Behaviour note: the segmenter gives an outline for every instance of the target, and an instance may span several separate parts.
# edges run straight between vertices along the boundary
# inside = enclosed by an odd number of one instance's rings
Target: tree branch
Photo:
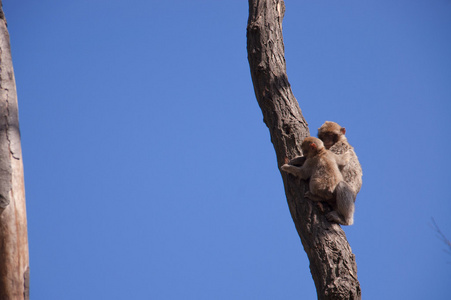
[[[17,95],[11,53],[9,35],[5,18],[2,7],[2,1],[0,0],[0,299],[29,300],[29,261],[27,227],[22,158],[19,127]]]
[[[284,0],[249,0],[249,15],[247,31],[247,48],[251,74],[257,101],[262,111],[265,123],[269,129],[272,143],[275,149],[279,168],[290,159],[301,154],[301,143],[305,137],[309,136],[309,130],[298,103],[293,94],[287,77],[282,30],[282,22],[285,10]],[[310,270],[317,289],[318,299],[361,299],[360,285],[357,278],[357,268],[353,254],[342,229],[338,224],[331,224],[312,202],[303,196],[308,188],[307,183],[290,175],[282,174],[289,209],[302,243],[310,261]]]

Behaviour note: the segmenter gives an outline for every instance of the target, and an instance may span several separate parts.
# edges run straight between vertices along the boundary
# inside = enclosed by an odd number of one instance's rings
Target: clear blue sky
[[[54,0],[4,0],[4,10],[8,21],[18,92],[25,172],[31,267],[31,296],[33,300],[128,299],[317,299],[310,267],[289,213],[273,148],[254,95],[246,53],[247,1],[242,1]],[[449,299],[451,279],[451,257],[431,227],[431,216],[451,239],[450,153],[451,105],[451,0],[371,1],[286,1],[284,34],[289,80],[313,135],[325,120],[335,121],[346,127],[349,141],[354,146],[363,166],[364,183],[356,203],[355,225],[344,228],[358,264],[358,274],[365,300],[394,299]]]

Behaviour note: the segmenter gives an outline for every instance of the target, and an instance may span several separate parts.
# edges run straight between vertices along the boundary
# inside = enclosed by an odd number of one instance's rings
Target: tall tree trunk
[[[300,143],[309,135],[308,127],[290,87],[287,76],[282,31],[282,22],[285,10],[284,0],[249,0],[249,17],[247,31],[247,44],[248,58],[256,97],[263,114],[265,123],[269,129],[272,142],[274,146],[279,167],[301,153]],[[360,285],[357,276],[357,268],[354,256],[348,243],[344,232],[338,224],[332,224],[327,221],[324,213],[320,212],[317,206],[303,196],[308,187],[306,182],[289,175],[282,173],[289,209],[302,243],[310,261],[310,270],[317,289],[318,299],[361,299]]]
[[[9,36],[6,21],[2,7],[2,1],[0,0],[0,299],[4,300],[29,299],[29,263],[28,248],[27,227],[22,159],[18,115],[18,107],[15,80],[12,63]]]

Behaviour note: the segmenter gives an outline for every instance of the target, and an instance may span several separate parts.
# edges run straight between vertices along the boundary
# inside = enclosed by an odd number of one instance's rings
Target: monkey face
[[[331,132],[326,132],[321,134],[320,133],[319,137],[323,142],[326,149],[328,149],[334,145],[339,139],[339,135],[337,133]]]
[[[346,129],[335,122],[327,121],[318,129],[318,138],[322,140],[326,149],[327,149],[331,148],[334,144],[338,142],[342,136],[346,134]]]

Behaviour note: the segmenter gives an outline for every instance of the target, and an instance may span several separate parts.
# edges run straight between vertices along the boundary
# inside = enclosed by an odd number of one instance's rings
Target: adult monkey
[[[318,129],[318,138],[322,140],[326,148],[335,154],[340,155],[349,152],[352,158],[349,161],[341,170],[345,182],[346,182],[350,185],[354,192],[355,197],[360,190],[362,185],[362,169],[357,156],[355,153],[354,148],[349,144],[345,135],[346,129],[335,122],[327,121]]]

